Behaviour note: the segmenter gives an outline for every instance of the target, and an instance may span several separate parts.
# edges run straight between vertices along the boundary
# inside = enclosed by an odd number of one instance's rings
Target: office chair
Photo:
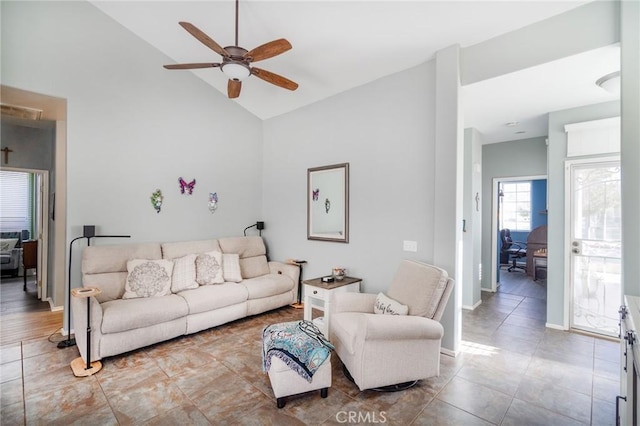
[[[509,265],[508,270],[510,273],[515,269],[521,269],[526,272],[526,261],[524,265],[518,263],[519,260],[526,258],[526,243],[522,242],[516,242],[512,240],[510,230],[506,228],[500,231],[501,244],[500,257],[500,264]]]

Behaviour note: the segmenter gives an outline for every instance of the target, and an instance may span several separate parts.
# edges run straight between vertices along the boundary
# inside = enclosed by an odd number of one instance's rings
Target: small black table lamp
[[[259,234],[261,237],[261,232],[264,228],[265,229],[263,221],[259,221],[254,224],[249,226],[244,229],[244,236],[246,236],[246,231],[251,228],[254,227],[255,227],[259,230]]]

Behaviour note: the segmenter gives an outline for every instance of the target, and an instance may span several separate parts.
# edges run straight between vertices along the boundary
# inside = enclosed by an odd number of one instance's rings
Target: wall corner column
[[[621,170],[622,182],[621,186],[622,206],[622,235],[623,293],[634,296],[640,296],[640,283],[638,279],[640,275],[640,244],[640,228],[637,224],[640,213],[640,84],[638,76],[640,76],[640,2],[636,0],[622,0],[620,12],[621,76]]]
[[[460,46],[454,45],[436,52],[436,62],[435,137],[434,180],[435,184],[434,211],[433,264],[443,268],[457,281],[441,321],[445,331],[442,343],[443,348],[456,353],[460,350],[461,340],[462,264],[462,208],[464,147],[463,146],[463,124],[460,100]]]

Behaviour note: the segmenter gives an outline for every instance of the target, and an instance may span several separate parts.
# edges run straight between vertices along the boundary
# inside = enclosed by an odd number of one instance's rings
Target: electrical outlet
[[[403,241],[403,250],[409,252],[417,252],[417,242],[415,241],[410,241],[407,240]]]

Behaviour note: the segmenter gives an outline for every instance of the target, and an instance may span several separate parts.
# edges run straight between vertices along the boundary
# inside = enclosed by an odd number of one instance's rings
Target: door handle
[[[581,253],[579,252],[581,251],[577,248],[573,248],[572,251],[572,253],[577,254]]]

